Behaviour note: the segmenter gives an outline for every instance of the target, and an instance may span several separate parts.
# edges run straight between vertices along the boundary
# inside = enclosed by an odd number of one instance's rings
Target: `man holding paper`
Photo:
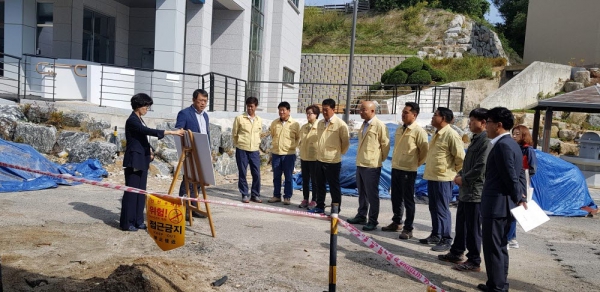
[[[509,287],[507,280],[509,261],[507,246],[507,238],[512,218],[510,210],[517,205],[522,205],[526,210],[527,204],[520,185],[519,178],[522,171],[522,153],[519,146],[510,136],[510,130],[514,124],[514,116],[509,110],[503,107],[497,107],[488,111],[488,118],[486,124],[487,135],[491,140],[492,148],[487,158],[486,173],[481,200],[482,234],[483,250],[488,280],[485,284],[479,284],[478,289],[485,291],[508,291]]]

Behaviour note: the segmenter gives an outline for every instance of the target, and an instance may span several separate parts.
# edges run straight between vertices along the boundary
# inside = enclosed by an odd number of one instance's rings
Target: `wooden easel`
[[[182,167],[183,166],[185,170],[184,181],[188,198],[198,198],[199,194],[198,189],[201,189],[204,200],[208,199],[205,186],[209,186],[205,182],[201,167],[200,166],[200,158],[196,149],[192,132],[193,131],[187,130],[181,138],[180,136],[182,149],[181,153],[168,194],[172,194],[178,177]],[[217,236],[216,235],[209,204],[205,202],[205,210],[201,209],[199,201],[197,206],[192,205],[191,201],[187,201],[186,208],[188,215],[188,219],[191,227],[193,224],[192,210],[207,217],[213,238]],[[192,187],[193,192],[190,191],[190,184]]]

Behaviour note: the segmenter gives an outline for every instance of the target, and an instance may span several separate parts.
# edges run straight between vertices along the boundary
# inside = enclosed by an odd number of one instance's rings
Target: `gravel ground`
[[[144,279],[150,284],[134,291],[324,291],[328,286],[329,224],[325,221],[215,205],[211,206],[218,236],[212,239],[206,219],[197,219],[193,227],[187,227],[185,247],[166,252],[161,251],[145,232],[123,232],[118,229],[121,192],[84,185],[38,191],[0,194],[0,255],[2,259],[2,277],[5,291],[86,291],[124,291],[122,283]],[[528,233],[518,230],[518,237],[521,248],[510,250],[511,262],[509,275],[512,291],[547,291],[596,290],[600,285],[598,261],[600,257],[599,219],[552,217],[548,223]],[[337,287],[341,291],[425,291],[424,286],[370,250],[341,227],[338,242]],[[485,281],[485,270],[479,273],[464,273],[451,270],[450,264],[437,261],[438,254],[416,240],[429,234],[431,226],[427,205],[418,204],[413,239],[404,242],[397,239],[398,234],[378,231],[370,233],[376,241],[429,278],[435,284],[452,291],[475,291],[476,285]],[[234,183],[207,188],[212,199],[235,202],[240,199]],[[357,198],[344,196],[341,217],[351,217],[356,213]],[[390,200],[382,200],[379,222],[387,225],[392,216]],[[275,205],[297,211],[302,192],[295,190],[291,206]],[[211,287],[210,283],[226,275],[229,279],[220,287]],[[272,190],[272,185],[262,185],[265,202]],[[600,191],[591,190],[596,203],[600,199]],[[126,266],[138,270],[128,277]],[[262,182],[270,181],[266,172]]]

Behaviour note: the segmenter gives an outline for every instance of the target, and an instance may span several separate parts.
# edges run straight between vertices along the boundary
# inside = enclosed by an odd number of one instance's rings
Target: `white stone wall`
[[[249,41],[246,40],[249,38],[249,23],[245,23],[245,18],[249,19],[249,11],[214,10],[212,22],[212,39],[211,54],[210,71],[238,78],[246,79],[248,72],[248,51]]]

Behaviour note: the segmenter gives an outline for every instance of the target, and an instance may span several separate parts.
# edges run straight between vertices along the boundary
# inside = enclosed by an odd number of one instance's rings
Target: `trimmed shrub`
[[[432,82],[432,78],[429,72],[428,72],[424,70],[420,70],[412,74],[408,77],[407,82],[410,84],[414,84],[427,85],[431,83]]]
[[[423,61],[422,71],[423,70],[425,70],[431,73],[434,69],[427,61]]]
[[[396,67],[395,66],[395,70],[399,70],[403,71],[409,75],[420,70],[422,70],[423,66],[423,62],[420,58],[416,57],[410,57],[405,60]]]
[[[404,72],[399,70],[398,71],[394,71],[388,79],[386,83],[387,84],[405,84],[409,75]]]
[[[446,74],[445,73],[441,71],[436,69],[431,69],[433,70],[428,70],[428,71],[430,74],[433,81],[440,82],[446,82],[448,78]]]
[[[377,82],[369,86],[369,90],[374,91],[381,90],[382,88],[381,82]]]
[[[394,72],[394,68],[390,69],[389,69],[384,72],[381,77],[381,83],[386,84],[388,83],[388,80],[393,73]]]

